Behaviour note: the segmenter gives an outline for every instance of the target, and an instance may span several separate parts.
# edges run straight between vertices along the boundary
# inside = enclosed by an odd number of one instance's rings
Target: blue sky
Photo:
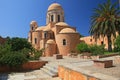
[[[89,35],[88,30],[89,32],[90,22],[90,16],[92,15],[93,11],[93,9],[97,7],[98,4],[108,1],[106,0],[0,0],[0,35],[4,37],[8,36],[13,37],[21,37],[26,38],[28,37],[28,33],[30,28],[29,25],[32,20],[33,20],[37,21],[39,26],[45,25],[46,23],[46,16],[47,10],[50,4],[54,3],[55,2],[59,3],[63,7],[65,14],[65,22],[74,27],[76,27],[77,31],[81,34],[85,36],[87,36]],[[116,0],[112,0],[112,2],[118,1]]]

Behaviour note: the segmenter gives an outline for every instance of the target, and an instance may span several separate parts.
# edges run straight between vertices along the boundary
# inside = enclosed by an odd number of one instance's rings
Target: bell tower
[[[60,4],[56,3],[54,3],[50,5],[47,12],[46,20],[46,24],[50,23],[51,22],[55,23],[60,22],[64,22],[64,13],[63,9]]]
[[[35,31],[35,30],[38,26],[36,21],[32,21],[30,24],[30,31]]]
[[[28,42],[32,43],[32,36],[33,38],[32,34],[35,30],[36,29],[38,28],[37,22],[36,21],[32,21],[30,24],[30,30],[28,34]]]

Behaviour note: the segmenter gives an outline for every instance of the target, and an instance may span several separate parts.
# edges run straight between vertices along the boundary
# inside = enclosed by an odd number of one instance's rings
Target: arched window
[[[60,22],[60,15],[58,15],[58,22]]]
[[[51,21],[53,22],[54,17],[55,16],[51,15]]]
[[[46,40],[47,36],[47,32],[44,32],[44,37]]]
[[[34,29],[32,26],[32,31]]]
[[[50,37],[50,39],[53,39],[53,34],[51,32]]]
[[[105,44],[103,43],[105,42],[101,41],[101,45]]]
[[[63,45],[66,45],[66,39],[63,39]]]
[[[35,40],[35,44],[37,44],[37,38],[35,38],[34,42]]]
[[[92,39],[90,39],[90,42],[92,42]]]

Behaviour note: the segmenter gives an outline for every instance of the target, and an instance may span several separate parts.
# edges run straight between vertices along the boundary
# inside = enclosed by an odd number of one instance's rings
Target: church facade
[[[44,56],[53,56],[55,54],[60,54],[65,56],[69,54],[70,53],[72,52],[70,51],[75,51],[76,46],[81,42],[83,42],[89,45],[95,45],[93,44],[99,45],[103,45],[103,44],[105,45],[105,49],[108,49],[108,40],[106,36],[101,36],[97,39],[93,38],[93,36],[80,37],[79,33],[76,30],[76,28],[69,25],[65,22],[64,15],[64,11],[61,5],[57,3],[55,3],[51,4],[48,8],[46,18],[46,24],[45,26],[41,26],[39,27],[36,21],[31,21],[30,26],[30,30],[28,36],[28,40],[32,45],[34,48],[39,50],[44,49],[43,57]],[[114,44],[115,38],[112,36],[111,35],[112,44],[111,44],[113,49],[114,48]],[[118,35],[118,33],[115,34]]]
[[[46,24],[47,25],[38,27],[38,25],[36,21],[32,21],[30,24],[30,30],[28,36],[28,40],[32,45],[34,48],[39,50],[41,49],[45,49],[43,56],[53,56],[55,54],[60,54],[65,56],[67,55],[76,48],[76,45],[80,43],[80,36],[78,32],[77,32],[75,27],[72,27],[66,23],[65,22],[64,15],[64,11],[61,5],[57,3],[55,3],[51,4],[48,8],[46,18]]]

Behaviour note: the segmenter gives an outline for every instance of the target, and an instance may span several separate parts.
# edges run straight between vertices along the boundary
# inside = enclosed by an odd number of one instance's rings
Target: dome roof
[[[35,31],[37,31],[44,30],[45,26],[40,26],[42,27],[38,27]]]
[[[66,28],[62,29],[59,33],[76,33],[76,31],[70,28]]]
[[[30,25],[31,24],[37,24],[37,22],[35,21],[31,21]]]
[[[46,43],[49,44],[55,44],[55,41],[53,39],[49,39],[49,41],[48,39]]]
[[[48,11],[53,10],[57,10],[55,9],[59,10],[63,10],[61,5],[57,3],[55,3],[51,4],[48,8]]]
[[[54,25],[63,26],[70,26],[66,23],[64,22],[59,22]]]
[[[48,28],[46,28],[42,31],[50,31],[52,29]]]

